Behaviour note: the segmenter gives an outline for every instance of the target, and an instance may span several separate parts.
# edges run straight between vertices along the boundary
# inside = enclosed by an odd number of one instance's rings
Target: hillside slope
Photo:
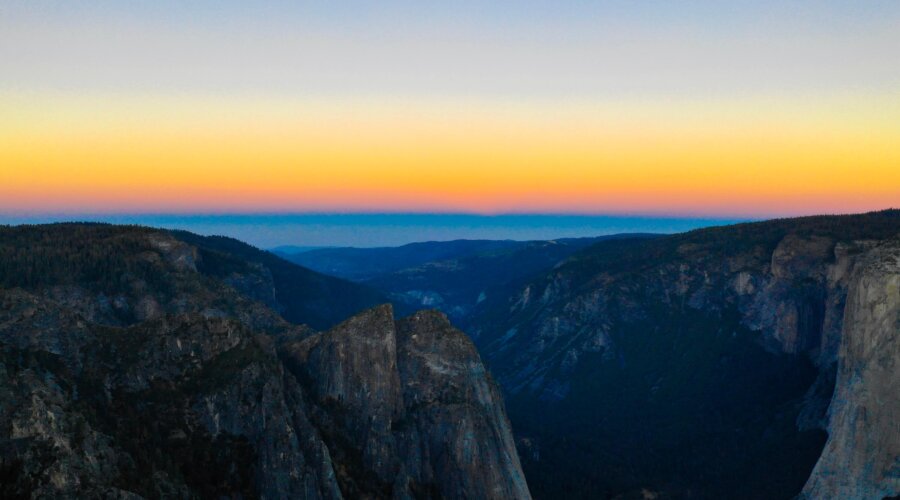
[[[0,472],[0,498],[529,498],[500,395],[470,341],[436,312],[423,312],[395,322],[390,305],[367,310],[322,333],[285,321],[266,301],[281,298],[272,283],[278,264],[229,241],[227,249],[202,238],[143,228],[75,224],[0,229]],[[363,361],[358,365],[341,364],[345,356]],[[356,445],[364,435],[365,453]]]
[[[457,240],[442,242],[420,242],[394,247],[358,248],[351,247],[323,248],[297,252],[282,251],[277,253],[287,260],[323,273],[356,281],[364,281],[380,275],[389,274],[408,268],[422,265],[428,262],[459,258],[483,252],[499,251],[520,246],[520,242],[509,240]]]
[[[321,271],[345,277],[378,290],[389,296],[394,303],[410,309],[425,307],[440,309],[450,316],[454,323],[467,327],[473,309],[489,296],[504,295],[586,247],[599,241],[629,238],[649,238],[655,235],[637,234],[623,234],[598,237],[536,241],[510,241],[466,240],[417,243],[394,248],[343,248],[315,250],[294,255],[286,255],[285,258]]]
[[[102,295],[103,311],[94,311],[106,322],[126,322],[143,319],[151,310],[178,310],[176,283],[172,281],[172,274],[160,270],[159,266],[168,263],[198,272],[180,281],[188,295],[202,283],[229,286],[248,299],[261,302],[291,322],[306,324],[316,329],[330,327],[350,315],[386,301],[385,296],[367,287],[315,272],[285,261],[274,255],[233,239],[222,237],[205,237],[182,231],[166,231],[134,226],[114,226],[99,224],[53,224],[40,226],[0,227],[0,286],[33,289],[60,299],[67,293],[70,301],[88,301],[94,293]],[[145,288],[157,291],[165,303],[142,301]],[[168,262],[157,262],[161,256]]]
[[[220,236],[204,237],[181,231],[173,231],[175,237],[197,248],[202,258],[200,271],[220,279],[266,303],[281,314],[288,321],[307,324],[314,328],[327,328],[362,310],[387,301],[386,296],[369,287],[319,273],[287,261],[269,252],[261,250],[234,239]],[[250,273],[243,271],[248,265],[254,270]]]
[[[848,381],[848,360],[859,358],[868,365],[892,359],[891,354],[838,356],[859,329],[876,331],[888,354],[896,345],[891,316],[862,327],[848,305],[849,324],[844,317],[849,291],[862,277],[864,262],[886,253],[885,259],[896,258],[894,240],[900,232],[900,211],[887,211],[860,215],[788,219],[699,230],[657,239],[600,242],[507,295],[489,297],[475,309],[469,330],[505,391],[530,485],[537,497],[573,496],[654,494],[673,497],[790,498],[800,493],[820,457],[827,436],[830,442],[818,470],[828,477],[829,465],[853,454],[863,462],[857,472],[892,463],[894,433],[857,417],[848,426],[842,403]],[[867,384],[900,384],[892,371],[866,371]],[[878,445],[839,435],[861,427],[874,432]],[[892,293],[890,267],[882,267],[883,293]],[[879,392],[882,404],[891,409],[899,395]],[[834,481],[817,480],[806,488],[839,488]],[[893,491],[885,472],[874,491]],[[851,470],[844,470],[842,482],[864,481]],[[892,410],[878,410],[878,421],[884,422]]]

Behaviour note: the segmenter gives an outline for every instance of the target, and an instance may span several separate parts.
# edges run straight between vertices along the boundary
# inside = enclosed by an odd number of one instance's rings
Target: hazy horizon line
[[[0,225],[20,225],[71,222],[129,224],[173,230],[184,230],[207,236],[218,235],[231,237],[262,248],[274,248],[282,246],[315,247],[390,247],[425,241],[482,240],[510,240],[525,241],[588,237],[634,233],[674,234],[704,227],[720,226],[776,219],[785,217],[756,218],[717,216],[692,216],[632,214],[513,213],[501,214],[407,212],[305,212],[245,213],[140,213],[0,215]]]
[[[631,211],[627,212],[549,211],[519,211],[485,212],[456,210],[450,211],[372,210],[327,210],[229,211],[128,211],[116,212],[94,211],[33,211],[11,212],[0,211],[0,220],[11,219],[68,218],[74,220],[80,217],[103,218],[153,217],[166,218],[251,218],[270,217],[274,218],[311,217],[383,217],[387,216],[424,217],[466,217],[489,218],[512,217],[632,218],[643,219],[687,219],[714,220],[723,219],[748,221],[825,215],[834,216],[870,213],[896,209],[893,207],[885,207],[880,209],[857,211],[787,211],[756,213],[700,213],[684,212],[670,213]]]

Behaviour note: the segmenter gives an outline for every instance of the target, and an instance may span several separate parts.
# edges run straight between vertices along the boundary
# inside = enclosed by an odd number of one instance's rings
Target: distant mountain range
[[[526,242],[478,240],[419,243],[392,248],[279,249],[278,256],[232,239],[128,226],[72,224],[0,227],[0,497],[105,497],[504,498],[838,498],[885,499],[900,496],[900,240],[900,210],[856,215],[804,217],[701,229],[673,235],[639,234]]]
[[[332,248],[334,247],[311,246],[283,245],[281,246],[274,247],[268,250],[279,255],[288,255],[301,253],[313,250],[317,250],[327,248]]]
[[[474,307],[487,297],[505,293],[584,248],[603,240],[654,238],[652,234],[625,234],[590,238],[572,238],[543,241],[481,240],[459,240],[444,242],[422,242],[395,247],[373,248],[325,248],[296,253],[276,252],[284,259],[320,272],[352,280],[378,290],[402,307],[413,309],[425,307],[436,307],[448,314],[455,323],[466,326]]]
[[[900,382],[900,326],[898,281],[900,277],[900,212],[893,210],[859,215],[808,217],[701,229],[675,235],[530,242],[483,241],[417,244],[391,249],[322,249],[286,258],[372,286],[399,302],[440,308],[471,335],[504,389],[530,487],[537,497],[772,498],[878,498],[900,494],[900,438],[891,427],[900,415],[900,394],[887,388]]]

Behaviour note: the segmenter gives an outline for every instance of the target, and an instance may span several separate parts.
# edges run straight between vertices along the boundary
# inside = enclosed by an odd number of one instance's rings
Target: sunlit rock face
[[[900,495],[900,239],[876,247],[860,258],[852,277],[848,293],[843,332],[840,346],[836,387],[829,411],[829,440],[803,492],[803,498],[885,498]]]
[[[310,417],[321,431],[333,458],[355,466],[336,470],[341,490],[360,496],[376,496],[383,491],[404,499],[432,495],[444,498],[530,498],[500,395],[468,337],[452,327],[444,315],[435,311],[424,311],[395,322],[391,306],[382,306],[359,314],[329,331],[282,346],[282,358],[307,388],[314,407]]]

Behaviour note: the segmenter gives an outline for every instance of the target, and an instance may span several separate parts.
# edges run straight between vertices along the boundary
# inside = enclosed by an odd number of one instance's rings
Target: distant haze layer
[[[461,214],[281,214],[277,215],[105,215],[0,217],[1,224],[17,224],[71,221],[84,221],[135,224],[174,229],[182,229],[205,235],[221,235],[233,237],[264,248],[288,245],[309,247],[324,246],[351,246],[360,247],[393,246],[422,241],[442,241],[458,239],[503,239],[526,240],[597,236],[622,233],[669,233],[685,231],[701,227],[739,222],[733,219],[691,218],[661,218],[591,215],[510,215],[488,216]]]

